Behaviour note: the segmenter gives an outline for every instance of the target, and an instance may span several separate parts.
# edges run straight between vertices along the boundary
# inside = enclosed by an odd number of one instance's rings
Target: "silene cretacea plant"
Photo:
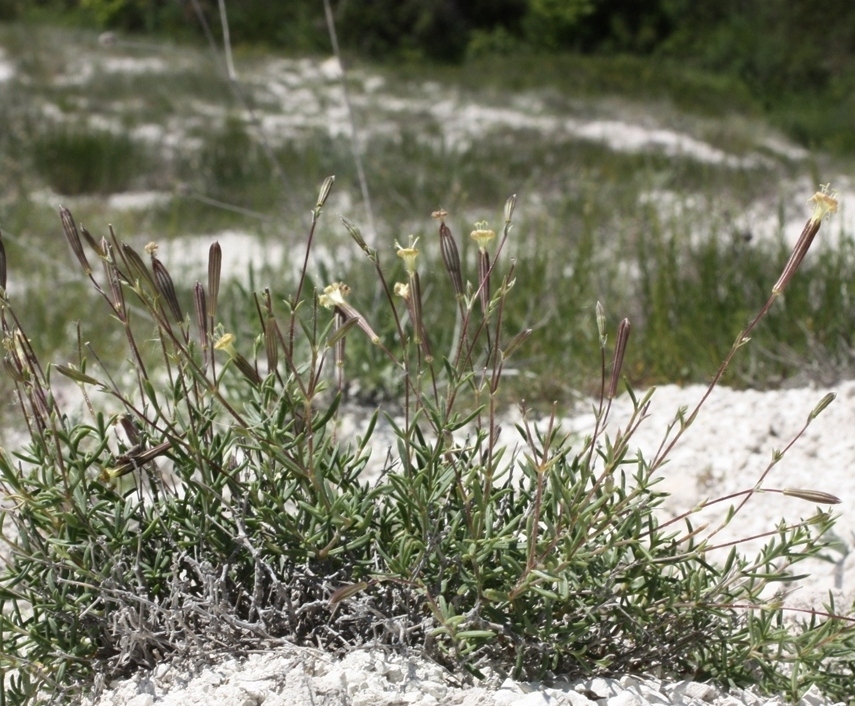
[[[62,207],[60,222],[75,259],[127,342],[126,361],[104,360],[80,332],[76,361],[43,366],[6,291],[7,257],[0,238],[0,317],[4,346],[3,370],[10,379],[31,442],[19,450],[0,449],[4,562],[0,580],[0,662],[4,702],[23,705],[41,689],[74,695],[175,654],[203,654],[219,644],[238,652],[296,642],[339,652],[371,644],[422,651],[458,672],[482,677],[487,667],[520,678],[654,672],[784,693],[797,700],[812,684],[841,697],[852,686],[855,639],[852,619],[828,609],[809,611],[801,622],[784,620],[786,604],[768,598],[768,587],[791,578],[794,564],[822,554],[834,519],[825,511],[774,527],[757,557],[742,556],[736,543],[713,544],[718,528],[694,527],[692,517],[706,506],[729,503],[728,524],[755,493],[780,493],[823,506],[840,502],[824,490],[775,488],[764,485],[780,453],[752,487],[661,522],[655,478],[736,355],[792,280],[825,219],[839,208],[835,193],[825,186],[811,198],[815,209],[766,303],[739,334],[695,409],[678,414],[652,460],[633,453],[631,438],[645,418],[652,391],[633,401],[632,417],[611,436],[608,416],[621,387],[631,325],[620,320],[610,357],[606,307],[596,305],[600,375],[593,433],[582,439],[562,430],[556,406],[539,421],[523,400],[516,420],[506,421],[502,384],[510,363],[534,333],[531,327],[506,330],[517,262],[507,255],[517,197],[507,199],[501,230],[478,221],[471,233],[478,265],[469,269],[442,208],[432,214],[439,238],[409,236],[388,263],[351,220],[341,222],[373,269],[375,292],[355,291],[343,282],[325,283],[313,292],[309,269],[316,229],[335,181],[324,182],[311,216],[302,264],[293,292],[281,297],[268,287],[250,297],[258,334],[251,338],[246,321],[223,320],[222,247],[209,247],[207,281],[192,286],[192,314],[153,243],[143,258],[111,229],[98,241]],[[392,367],[401,397],[366,414],[361,433],[339,439],[337,422],[354,354]],[[367,478],[374,428],[383,416],[395,435],[395,446],[380,454],[378,476]],[[66,410],[51,386],[56,373],[80,388],[84,410]],[[423,295],[430,287],[430,309],[447,305],[455,320],[453,332],[431,329]],[[422,263],[437,251],[448,280]],[[828,394],[811,410],[805,428],[833,401]],[[708,560],[709,551],[726,547],[730,552],[721,564]],[[387,307],[386,327],[369,302],[378,299]]]

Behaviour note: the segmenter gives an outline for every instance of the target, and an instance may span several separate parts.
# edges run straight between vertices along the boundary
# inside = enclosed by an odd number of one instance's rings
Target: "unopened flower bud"
[[[836,393],[827,393],[814,408],[809,415],[809,421],[813,421],[817,417],[833,402],[836,397]]]
[[[318,212],[324,207],[330,193],[335,180],[335,176],[329,176],[324,181],[320,189],[318,199],[316,204],[316,208]]]
[[[596,318],[601,348],[605,348],[607,340],[606,328],[606,320],[604,308],[599,301],[596,304]]]
[[[507,199],[504,209],[504,217],[506,225],[510,224],[515,210],[517,198],[516,193]]]
[[[822,491],[799,489],[793,489],[785,488],[780,492],[784,495],[794,497],[819,504],[839,504],[842,502],[840,498],[831,494]]]
[[[530,327],[520,332],[513,338],[502,352],[502,360],[507,360],[517,348],[523,344],[529,338],[533,331]]]

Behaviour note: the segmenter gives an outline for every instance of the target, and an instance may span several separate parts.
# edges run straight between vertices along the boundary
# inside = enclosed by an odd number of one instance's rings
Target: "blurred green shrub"
[[[148,157],[144,149],[127,136],[109,131],[88,131],[83,129],[63,126],[50,129],[35,136],[30,152],[35,171],[56,193],[66,195],[91,194],[107,194],[125,191],[130,187],[136,176],[145,171],[145,163]]]

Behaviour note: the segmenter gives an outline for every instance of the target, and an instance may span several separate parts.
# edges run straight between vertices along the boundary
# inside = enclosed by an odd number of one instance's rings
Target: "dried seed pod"
[[[626,350],[631,327],[628,319],[624,318],[619,324],[614,354],[613,360],[612,373],[608,389],[608,399],[612,399],[615,397]]]
[[[217,307],[221,276],[222,254],[221,245],[216,241],[209,247],[208,272],[208,315],[212,321],[215,319]]]
[[[208,347],[208,317],[205,291],[202,285],[197,281],[194,286],[194,307],[199,333],[200,342],[203,352],[207,351]]]
[[[443,221],[441,222],[439,231],[440,237],[441,252],[444,264],[450,278],[456,296],[459,298],[463,296],[465,290],[463,284],[459,252],[454,238],[450,230]]]
[[[376,256],[376,253],[368,246],[363,237],[359,228],[345,217],[341,217],[341,220],[348,232],[352,238],[365,255],[372,259]]]
[[[71,213],[67,208],[60,206],[59,210],[63,229],[70,246],[86,275],[91,275],[92,270],[89,264],[82,246],[78,230]]]
[[[138,282],[146,281],[154,292],[157,289],[153,278],[141,257],[130,245],[122,243],[122,255],[130,270],[132,275],[135,276]]]
[[[275,371],[278,366],[278,341],[276,333],[276,323],[275,318],[272,314],[268,314],[264,327],[265,347],[268,373]]]
[[[7,353],[3,358],[2,363],[3,369],[7,376],[17,383],[23,383],[25,380],[25,376],[19,360],[17,357]]]
[[[533,331],[533,328],[527,328],[522,331],[512,338],[504,350],[501,352],[502,360],[507,360],[515,350],[525,342],[529,338]]]
[[[5,247],[2,240],[2,235],[0,235],[0,290],[5,291],[7,283],[7,261]]]
[[[173,281],[166,268],[160,260],[152,255],[152,268],[157,290],[166,302],[176,322],[181,323],[184,319],[177,297]]]
[[[104,240],[99,244],[87,229],[83,226],[81,226],[80,231],[83,237],[92,250],[102,258],[106,257],[106,251],[103,246]]]
[[[115,308],[121,317],[124,317],[125,305],[124,293],[120,276],[117,269],[111,260],[105,259],[104,264],[105,271],[109,284],[113,302]]]

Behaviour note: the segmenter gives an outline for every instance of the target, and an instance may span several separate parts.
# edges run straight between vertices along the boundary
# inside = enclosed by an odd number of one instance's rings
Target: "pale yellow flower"
[[[415,264],[419,251],[416,247],[418,239],[411,235],[409,237],[410,243],[408,247],[403,247],[396,241],[397,255],[403,259],[408,274],[415,272]]]
[[[232,358],[236,357],[237,353],[234,347],[235,336],[231,333],[224,333],[214,344],[214,349],[224,351]]]
[[[405,300],[408,300],[410,296],[410,288],[409,284],[399,282],[394,284],[394,295],[399,297]]]
[[[339,282],[326,286],[323,294],[319,296],[319,301],[320,305],[328,309],[332,309],[338,306],[342,306],[346,304],[345,297],[350,293],[351,289],[347,284]]]
[[[484,251],[489,241],[495,239],[496,235],[494,231],[487,228],[488,223],[485,221],[475,222],[475,229],[470,233],[470,237],[476,241],[479,247],[479,250]]]
[[[822,220],[827,216],[836,213],[839,207],[836,191],[830,190],[830,184],[821,185],[821,190],[815,193],[808,201],[815,204],[814,212],[811,218],[812,221],[817,222]]]

